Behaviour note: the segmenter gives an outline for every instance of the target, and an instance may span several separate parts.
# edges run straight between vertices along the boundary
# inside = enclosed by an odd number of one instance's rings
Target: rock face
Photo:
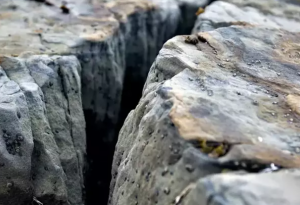
[[[81,102],[81,87],[80,78],[81,68],[77,59],[73,56],[24,56],[23,58],[5,57],[0,57],[1,75],[1,140],[3,140],[1,152],[1,175],[2,185],[0,199],[0,204],[32,204],[33,198],[37,198],[45,204],[83,204],[83,192],[84,182],[83,175],[84,159],[86,154],[85,122]]]
[[[270,174],[251,174],[243,176],[225,174],[223,175],[218,175],[206,178],[198,181],[197,185],[190,185],[193,189],[186,201],[184,199],[182,204],[186,205],[189,204],[235,204],[239,205],[248,204],[271,204],[278,205],[283,204],[292,205],[299,204],[299,198],[297,193],[299,180],[299,171],[292,172],[282,172]],[[214,187],[210,185],[214,183]]]
[[[245,23],[253,25],[261,25],[273,28],[282,28],[291,31],[296,32],[300,32],[300,7],[295,6],[288,3],[275,1],[274,0],[268,1],[257,1],[253,0],[249,1],[236,1],[231,1],[226,2],[222,1],[217,1],[208,6],[203,14],[199,15],[193,31],[195,33],[202,31],[208,31],[216,29],[222,27],[226,27],[232,25],[245,24]]]
[[[151,68],[143,91],[143,95],[136,109],[129,114],[120,132],[113,163],[110,204],[116,205],[127,204],[238,204],[299,204],[298,194],[299,188],[295,186],[299,172],[281,171],[277,174],[272,172],[300,167],[299,120],[300,71],[299,34],[281,30],[245,25],[247,26],[233,26],[189,36],[179,36],[167,41]],[[224,171],[231,172],[224,175]]]
[[[255,196],[263,204],[298,204],[296,184],[299,172],[290,169],[300,167],[299,122],[299,35],[276,29],[281,28],[290,31],[298,31],[300,17],[295,1],[285,1],[231,0],[212,3],[199,17],[193,32],[210,31],[190,36],[179,36],[167,42],[156,59],[161,47],[166,40],[177,34],[190,33],[196,19],[195,13],[209,4],[211,0],[75,0],[66,1],[58,0],[2,0],[0,10],[0,134],[0,181],[0,204],[77,205],[90,204],[106,204],[111,173],[111,164],[117,133],[129,111],[140,101],[136,109],[130,113],[120,133],[114,158],[109,205],[144,204],[198,204],[200,199],[203,204],[258,204],[249,196]],[[238,24],[245,27],[220,28]],[[277,194],[272,198],[270,193],[275,190]],[[147,77],[141,100],[140,96]],[[156,57],[149,74],[148,70]],[[231,173],[221,175],[224,170]],[[259,173],[278,171],[278,173]]]
[[[163,0],[143,1],[137,0],[99,1],[81,0],[73,1],[49,0],[42,1],[32,0],[2,0],[0,10],[0,56],[15,56],[11,58],[5,57],[1,66],[12,81],[18,84],[23,94],[26,98],[28,113],[30,117],[31,126],[31,147],[26,148],[28,155],[26,159],[31,160],[26,163],[27,169],[26,176],[32,172],[32,180],[24,176],[34,191],[25,197],[32,199],[31,195],[44,204],[83,204],[83,197],[87,191],[87,204],[105,204],[110,180],[110,169],[117,132],[127,114],[139,100],[143,85],[149,69],[159,50],[165,41],[178,33],[189,33],[192,29],[198,7],[205,7],[211,0]],[[88,164],[88,170],[84,171],[85,151],[85,137],[84,130],[85,124],[81,114],[83,107],[86,123]],[[86,176],[86,191],[83,185],[83,175]],[[8,198],[13,197],[18,200],[13,194],[7,194]],[[78,81],[81,75],[81,83]],[[82,94],[82,100],[78,97]]]

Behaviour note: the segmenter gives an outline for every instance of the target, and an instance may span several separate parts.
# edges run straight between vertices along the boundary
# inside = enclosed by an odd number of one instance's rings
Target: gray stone
[[[12,85],[17,85],[19,93],[23,95],[28,114],[23,110],[17,110],[15,115],[20,119],[29,120],[27,127],[33,138],[33,143],[29,146],[22,148],[23,141],[26,137],[23,133],[26,129],[20,130],[16,137],[12,135],[13,140],[13,144],[9,146],[11,154],[25,158],[24,149],[31,151],[26,162],[32,175],[27,177],[32,182],[33,192],[27,190],[27,196],[31,201],[33,196],[45,204],[83,204],[83,190],[84,186],[83,171],[86,152],[85,149],[85,125],[81,101],[80,73],[81,69],[79,62],[75,57],[69,56],[62,57],[58,56],[50,57],[46,56],[28,56],[25,58],[1,57],[0,64]],[[23,204],[22,198],[20,200],[17,204]],[[32,153],[32,145],[34,142],[34,149]],[[2,117],[5,121],[9,117]],[[15,132],[18,130],[6,131],[9,132]],[[15,180],[12,176],[11,180]]]
[[[118,128],[118,122],[121,122],[133,105],[127,107],[121,103],[122,99],[132,99],[133,103],[139,99],[133,99],[131,88],[139,88],[134,95],[140,94],[150,66],[165,41],[176,34],[191,31],[198,7],[205,7],[210,0],[199,0],[129,1],[125,0],[111,1],[99,1],[81,0],[64,3],[60,0],[50,0],[44,1],[2,0],[0,10],[0,55],[11,56],[16,58],[7,58],[1,63],[10,79],[19,84],[26,98],[30,115],[32,132],[35,143],[31,166],[33,174],[33,194],[35,198],[45,205],[59,203],[81,204],[84,197],[83,175],[87,175],[87,184],[96,199],[100,198],[98,194],[106,195],[110,178],[110,165]],[[88,149],[90,156],[88,173],[84,173],[85,143],[85,138],[83,114],[81,104],[88,124],[87,131],[89,137]],[[128,82],[132,82],[131,86],[123,87]],[[105,203],[100,200],[99,204]]]
[[[0,111],[1,115],[0,122],[0,141],[1,139],[0,148],[0,182],[1,180],[0,189],[0,204],[27,204],[31,202],[30,194],[31,190],[30,173],[31,175],[31,157],[33,149],[33,139],[30,118],[30,113],[25,96],[18,84],[8,78],[2,67],[0,67]]]
[[[295,205],[300,203],[298,195],[299,191],[299,170],[295,171],[288,171],[276,173],[240,175],[228,174],[217,175],[200,180],[190,189],[190,193],[186,200],[182,200],[182,205],[193,204],[228,204],[245,205],[243,204],[256,205],[270,204],[279,205],[283,204],[290,205]]]
[[[255,191],[256,184],[250,180],[257,176],[267,183],[272,179],[273,173],[263,175],[255,174],[248,177],[247,173],[275,172],[283,168],[291,169],[300,167],[300,158],[294,146],[299,140],[299,108],[298,103],[300,86],[298,72],[300,55],[296,52],[299,42],[299,34],[270,28],[232,26],[190,36],[178,36],[166,42],[151,68],[143,91],[143,95],[136,109],[129,114],[120,132],[113,163],[110,201],[112,205],[131,204],[189,204],[209,204],[206,194],[211,190],[206,187],[209,186],[218,193],[226,189],[233,190],[223,197],[232,203],[238,200],[237,205],[243,201],[254,203],[248,197],[253,192],[258,203],[271,202],[268,197],[273,195],[273,186],[277,193],[286,188],[285,193],[292,191],[291,195],[283,195],[285,204],[296,204],[295,195],[289,185],[292,176],[283,172],[282,177],[287,179],[285,185],[281,187],[281,181],[274,180],[270,186],[260,187]],[[234,172],[242,170],[233,180],[233,186],[228,186],[232,183],[222,171]],[[249,184],[250,194],[241,188],[235,192],[239,180]],[[220,173],[220,178],[206,178],[208,175]],[[265,196],[260,199],[260,191],[263,187]],[[193,167],[192,173],[185,168]],[[232,197],[238,192],[239,198]],[[187,194],[193,189],[193,195]],[[198,186],[205,187],[199,191]],[[218,204],[226,204],[221,200]]]
[[[295,32],[300,32],[300,21],[299,17],[300,13],[300,7],[287,3],[280,1],[273,0],[269,1],[259,1],[253,0],[249,1],[237,0],[229,0],[227,1],[217,1],[206,7],[205,12],[199,15],[195,24],[193,31],[193,33],[204,31],[208,31],[216,29],[221,27],[225,27],[233,25],[242,25],[263,26],[273,28],[280,28]]]

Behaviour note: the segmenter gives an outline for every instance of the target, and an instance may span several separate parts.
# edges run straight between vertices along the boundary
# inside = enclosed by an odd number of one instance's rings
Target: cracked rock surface
[[[25,205],[31,204],[56,205],[83,205],[106,204],[108,195],[110,205],[195,204],[276,204],[298,205],[300,153],[299,128],[300,112],[299,99],[300,57],[299,44],[299,29],[300,13],[298,0],[282,1],[236,0],[218,1],[211,4],[209,0],[1,0],[0,12],[0,204]],[[130,112],[120,132],[111,171],[111,165],[117,133],[128,113],[139,102],[136,109]],[[198,9],[198,19],[191,36],[179,36],[164,42],[175,35],[191,33]]]
[[[1,143],[1,182],[0,204],[30,204],[34,196],[46,204],[68,204],[68,200],[72,204],[83,204],[82,194],[84,183],[83,174],[84,160],[86,153],[85,124],[81,101],[80,64],[74,56],[55,56],[39,55],[41,56],[7,57],[0,57],[1,80],[1,140],[6,143]]]
[[[13,93],[20,99],[18,92],[23,98],[14,103],[16,116],[21,116],[20,125],[25,126],[26,130],[8,129],[13,124],[3,126],[7,132],[3,134],[9,156],[24,157],[20,162],[8,158],[5,167],[10,170],[8,163],[22,163],[11,170],[21,169],[23,175],[19,174],[17,178],[2,171],[3,177],[7,177],[8,188],[13,185],[22,191],[18,193],[3,191],[3,197],[8,200],[19,200],[14,204],[31,203],[33,198],[37,200],[32,203],[82,205],[86,198],[94,203],[105,204],[110,180],[110,169],[118,128],[135,102],[137,102],[149,69],[159,50],[165,41],[178,33],[189,33],[192,29],[198,7],[205,7],[210,0],[120,0],[116,1],[88,0],[2,0],[0,10],[0,45],[1,67],[10,83],[6,85],[20,91]],[[131,105],[127,105],[128,99],[132,100]],[[4,86],[4,92],[11,92]],[[16,181],[11,184],[10,177]],[[86,144],[88,157],[86,158]],[[27,191],[24,187],[31,187]],[[86,122],[86,133],[84,115]]]
[[[188,36],[178,36],[166,42],[151,68],[143,91],[143,95],[135,110],[129,114],[120,132],[113,163],[110,204],[114,205],[129,204],[241,204],[299,204],[298,187],[297,187],[300,163],[299,124],[300,117],[299,102],[300,90],[299,77],[299,33],[291,33],[287,31],[262,27],[244,26],[233,26]]]

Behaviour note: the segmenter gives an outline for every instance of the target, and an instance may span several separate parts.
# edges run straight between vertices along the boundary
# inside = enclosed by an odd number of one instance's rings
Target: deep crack
[[[154,10],[148,12],[149,17],[145,18],[144,14],[137,13],[130,16],[129,23],[131,26],[130,38],[126,40],[125,53],[125,57],[126,67],[124,75],[123,88],[121,95],[120,111],[117,117],[117,122],[112,122],[110,117],[106,114],[102,117],[102,121],[97,120],[98,114],[92,109],[85,109],[84,112],[86,121],[87,141],[87,149],[89,169],[86,178],[86,205],[102,204],[106,204],[109,196],[109,189],[111,178],[111,169],[115,145],[118,139],[118,133],[122,126],[129,112],[136,107],[141,97],[145,81],[150,67],[162,46],[164,42],[177,35],[184,34],[190,34],[197,16],[195,14],[199,7],[186,6],[181,5],[181,22],[176,32],[169,36],[165,36],[162,40],[157,40],[157,45],[147,44],[154,38],[159,38],[160,36],[153,36],[152,30],[159,29],[154,27],[158,25],[147,22],[153,20],[152,12],[158,12]],[[112,139],[106,140],[111,134],[112,130],[114,130]],[[79,59],[84,60],[85,57],[79,55]],[[109,91],[110,87],[108,90],[101,90],[101,92]],[[126,25],[120,26],[125,29]],[[83,80],[82,85],[87,83]],[[142,24],[144,20],[145,25]]]

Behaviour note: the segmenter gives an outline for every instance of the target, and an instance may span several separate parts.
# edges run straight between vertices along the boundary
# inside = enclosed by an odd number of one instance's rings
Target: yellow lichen
[[[200,6],[196,13],[197,16],[203,13],[204,13],[205,10],[201,7]]]
[[[213,147],[211,147],[207,145],[207,141],[206,140],[202,140],[201,145],[200,143],[201,151],[207,154],[211,153],[213,151]]]
[[[216,155],[217,156],[221,156],[225,154],[225,149],[223,144],[220,145],[216,148],[214,149],[212,154]]]
[[[228,144],[220,142],[206,142],[208,141],[204,139],[199,142],[200,143],[199,145],[200,149],[203,153],[207,154],[211,157],[219,157],[225,155],[228,149]],[[209,145],[210,144],[212,145]]]

